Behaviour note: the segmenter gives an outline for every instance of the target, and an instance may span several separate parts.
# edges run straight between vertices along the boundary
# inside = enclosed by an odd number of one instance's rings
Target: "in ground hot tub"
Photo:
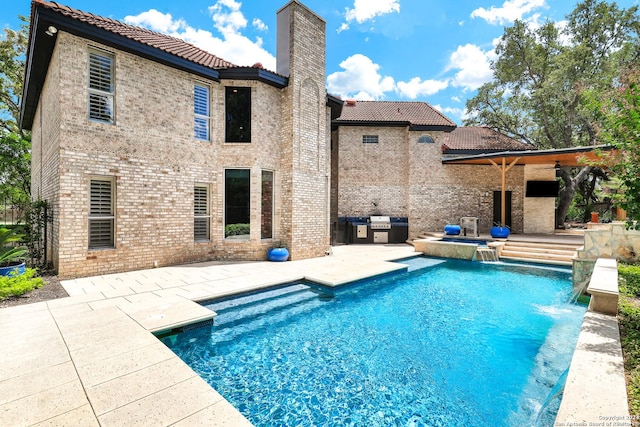
[[[498,259],[497,246],[502,245],[504,243],[489,242],[485,240],[464,238],[460,237],[444,237],[442,238],[430,238],[414,240],[413,244],[417,252],[422,252],[424,255],[445,258],[451,258],[468,260],[495,261]]]

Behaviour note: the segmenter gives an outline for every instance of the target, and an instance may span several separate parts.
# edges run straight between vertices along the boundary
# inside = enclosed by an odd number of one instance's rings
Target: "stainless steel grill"
[[[389,216],[372,216],[370,217],[370,221],[371,229],[374,230],[382,230],[391,229],[391,221]]]

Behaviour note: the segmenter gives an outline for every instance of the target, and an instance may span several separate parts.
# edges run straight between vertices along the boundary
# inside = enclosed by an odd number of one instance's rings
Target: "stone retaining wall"
[[[578,250],[577,258],[573,262],[573,284],[574,288],[585,289],[590,279],[596,259],[601,258],[615,258],[618,262],[633,263],[640,262],[640,231],[631,230],[627,230],[624,223],[618,222],[594,229],[586,230],[584,237],[584,247]]]

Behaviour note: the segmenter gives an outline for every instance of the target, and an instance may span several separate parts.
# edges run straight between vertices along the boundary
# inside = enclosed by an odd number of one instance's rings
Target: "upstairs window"
[[[114,180],[111,178],[95,178],[90,180],[90,199],[88,229],[89,238],[88,245],[88,249],[103,249],[114,248],[115,223],[114,194]]]
[[[194,188],[194,241],[208,241],[210,238],[210,218],[211,220],[209,197],[209,188],[205,185],[196,185]]]
[[[195,115],[194,132],[195,138],[199,140],[206,141],[210,141],[210,92],[209,87],[196,84],[194,87],[194,117]]]
[[[432,144],[435,142],[433,138],[429,135],[422,135],[424,136],[420,136],[418,140],[418,143]]]
[[[362,138],[362,142],[365,144],[377,144],[378,142],[378,135],[363,135]]]
[[[251,142],[251,87],[226,87],[225,98],[225,112],[226,116],[225,131],[226,142],[234,142],[247,143]]]
[[[89,54],[89,109],[88,113],[91,120],[107,123],[114,123],[114,62],[113,55],[104,52],[90,51]]]

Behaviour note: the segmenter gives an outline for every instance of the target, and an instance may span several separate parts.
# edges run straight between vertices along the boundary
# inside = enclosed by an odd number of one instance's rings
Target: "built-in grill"
[[[391,229],[391,220],[389,216],[370,216],[370,228],[373,230],[386,230]]]
[[[338,242],[351,243],[404,243],[408,238],[408,218],[404,217],[394,217],[377,215],[366,217],[338,217]]]

